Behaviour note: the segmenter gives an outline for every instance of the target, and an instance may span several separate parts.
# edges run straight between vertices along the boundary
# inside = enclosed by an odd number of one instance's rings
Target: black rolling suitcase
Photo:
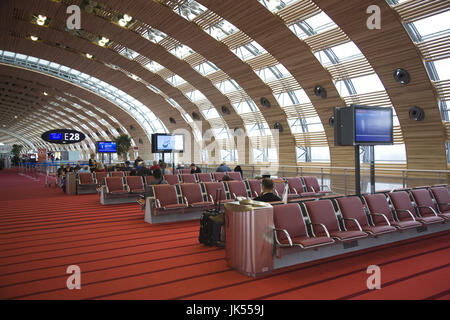
[[[222,189],[218,189],[216,192],[216,202],[213,209],[205,210],[203,211],[200,219],[199,242],[205,245],[210,246],[223,246],[221,242],[221,224],[216,221],[221,220],[220,205],[220,198]]]

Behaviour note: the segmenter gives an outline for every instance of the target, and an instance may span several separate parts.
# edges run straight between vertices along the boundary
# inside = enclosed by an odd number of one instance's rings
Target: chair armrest
[[[411,212],[410,210],[400,209],[395,211],[402,212],[406,212],[412,217],[413,221],[417,221],[416,220],[414,216]]]
[[[238,198],[237,197],[235,193],[232,193],[234,199]]]
[[[418,208],[427,208],[431,210],[435,216],[438,216],[434,208],[433,208],[429,206],[418,206]]]
[[[371,215],[378,216],[382,216],[385,220],[387,222],[388,226],[392,226],[391,225],[388,219],[384,214],[378,213],[368,213]]]
[[[213,204],[214,202],[213,198],[211,194],[209,194],[209,195],[210,200]]]
[[[344,221],[347,220],[355,222],[358,227],[360,231],[363,231],[361,226],[358,220],[354,218],[343,218]]]
[[[161,205],[159,199],[155,199],[155,207],[157,208],[161,208]]]
[[[185,202],[186,206],[190,206],[189,205],[187,198],[184,196],[183,198]]]
[[[312,226],[317,225],[317,226],[321,226],[324,230],[328,238],[329,236],[330,238],[330,235],[325,225],[321,223],[317,224],[315,223],[311,223]]]
[[[285,244],[281,244],[278,239],[277,235],[277,231],[283,232],[286,236],[289,242],[289,244],[292,248],[293,244],[292,240],[287,230],[283,229],[274,228],[273,231],[274,231],[275,241],[277,245],[283,246]]]

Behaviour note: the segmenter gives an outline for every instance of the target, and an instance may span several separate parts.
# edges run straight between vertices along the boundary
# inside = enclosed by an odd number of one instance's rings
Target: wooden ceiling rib
[[[299,1],[280,10],[277,14],[285,23],[285,24],[289,26],[299,21],[301,21],[320,13],[320,9],[315,5],[313,1],[309,0],[304,1]]]
[[[403,22],[409,23],[421,19],[437,14],[448,11],[449,7],[449,2],[446,0],[429,0],[425,1],[421,0],[412,0],[404,3],[398,4],[395,8],[402,18]]]

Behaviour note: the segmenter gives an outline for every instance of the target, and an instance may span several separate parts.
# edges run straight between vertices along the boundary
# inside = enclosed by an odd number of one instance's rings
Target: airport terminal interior
[[[0,0],[0,299],[8,300],[450,300],[450,1],[444,0]]]

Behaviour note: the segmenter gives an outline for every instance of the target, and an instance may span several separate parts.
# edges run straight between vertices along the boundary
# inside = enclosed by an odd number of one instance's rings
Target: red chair
[[[194,174],[182,174],[181,177],[182,182],[185,183],[195,183],[197,182]]]
[[[250,179],[248,180],[247,180],[252,196],[252,197],[256,197],[260,195],[262,192],[261,180],[255,179]]]
[[[200,184],[194,183],[182,183],[184,184],[180,184],[181,192],[186,204],[190,207],[209,207],[214,204],[213,203],[210,199],[210,201],[205,201],[203,197]]]
[[[226,181],[230,195],[231,196],[234,198],[239,197],[249,197],[247,189],[245,183],[242,181],[236,181],[232,180],[234,181]]]
[[[282,247],[298,247],[306,249],[332,244],[335,242],[332,238],[328,236],[310,237],[307,232],[305,224],[299,205],[294,203],[278,205],[273,207],[274,223],[275,226],[274,231],[275,245]]]
[[[168,175],[164,175],[164,179],[169,183],[167,184],[173,185],[178,184],[180,182],[179,179],[178,175],[170,174]]]
[[[304,175],[303,180],[305,183],[306,188],[307,192],[313,192],[315,193],[328,194],[333,192],[330,190],[321,190],[317,178],[314,176],[305,176]]]
[[[437,215],[436,209],[429,191],[426,189],[414,189],[410,191],[418,209],[419,216],[425,219],[429,219],[438,222],[442,222],[445,216],[441,218]]]
[[[240,172],[229,172],[227,173],[229,177],[233,180],[243,181],[241,180],[243,180],[241,175]]]
[[[436,215],[421,216],[417,216],[416,211],[407,192],[405,191],[395,191],[397,192],[392,192],[388,194],[395,211],[398,217],[404,216],[407,214],[411,214],[415,216],[416,220],[424,224],[443,223],[444,219]],[[431,203],[432,201],[430,197]]]
[[[119,177],[107,177],[105,178],[106,184],[106,189],[107,193],[112,194],[125,194],[129,192],[123,182],[123,178]]]
[[[178,172],[179,170],[179,174],[191,174],[191,169],[179,169]]]
[[[209,199],[214,203],[216,203],[218,199],[217,200],[216,195],[220,195],[220,203],[235,201],[232,199],[227,199],[225,188],[223,182],[205,182],[207,183],[203,183],[203,184],[205,188],[208,199]],[[217,190],[221,190],[221,192],[217,192]]]
[[[359,230],[349,231],[342,231],[339,226],[338,220],[333,207],[331,200],[319,200],[317,201],[309,201],[305,202],[305,204],[311,223],[314,236],[324,236],[336,238],[340,241],[348,241],[367,237],[367,233]]]
[[[343,217],[345,229],[351,231],[357,230],[369,233],[369,234],[377,236],[383,234],[392,232],[397,230],[395,227],[387,225],[380,225],[370,226],[369,221],[360,198],[355,196],[350,197],[345,197],[336,199],[338,206]]]
[[[403,230],[420,227],[422,224],[416,220],[412,214],[407,217],[398,217],[398,219],[395,219],[391,210],[388,202],[384,194],[370,194],[364,196],[365,201],[369,209],[371,218],[375,225],[391,225],[401,230]]]
[[[145,189],[142,177],[140,176],[126,176],[125,178],[130,193],[144,193],[145,191]]]
[[[274,185],[274,194],[281,198],[283,198],[284,193],[286,188],[286,184],[284,180],[275,180],[273,181]]]
[[[145,176],[145,184],[149,185],[151,184],[149,183],[155,179],[154,176]]]
[[[198,173],[197,176],[199,182],[211,182],[213,181],[212,177],[210,173]]]
[[[226,173],[224,172],[215,172],[213,173],[214,177],[214,180],[218,182],[221,181],[222,181],[222,180]]]
[[[287,178],[288,185],[289,189],[289,193],[293,198],[295,195],[302,196],[310,196],[316,194],[313,192],[305,192],[303,183],[300,178],[296,177],[291,177],[293,178]]]
[[[97,182],[97,184],[102,185],[104,184],[104,180],[107,176],[107,172],[95,172],[95,178]]]
[[[121,171],[112,171],[114,172],[110,172],[110,177],[123,177],[124,175],[125,174]]]
[[[81,185],[95,185],[96,183],[95,179],[94,178],[92,173],[86,172],[80,172],[82,173],[78,173],[79,183]]]
[[[175,185],[165,184],[160,185],[154,185],[153,187],[155,199],[155,208],[161,210],[180,209],[188,207],[186,204],[178,201],[178,197]]]
[[[450,220],[450,195],[448,190],[447,187],[440,186],[438,187],[431,187],[431,191],[435,199],[440,213],[439,216],[443,217],[445,219]]]

